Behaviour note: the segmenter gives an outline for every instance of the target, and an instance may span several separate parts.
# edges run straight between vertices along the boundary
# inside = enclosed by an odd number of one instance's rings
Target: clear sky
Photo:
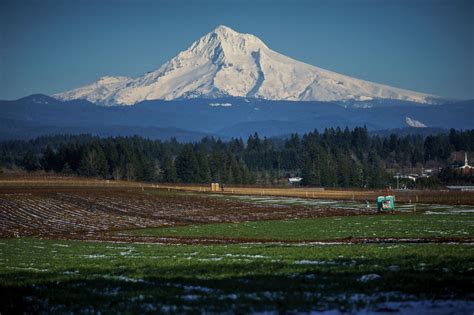
[[[0,0],[0,99],[15,99],[34,93],[52,94],[89,83],[104,75],[123,75],[135,77],[155,69],[199,38],[221,24],[228,26],[240,32],[251,33],[259,37],[272,49],[295,59],[323,68],[362,79],[441,96],[465,99],[474,99],[474,1],[452,0],[387,0],[284,1],[254,0],[250,1],[208,0],[183,1],[77,0]]]

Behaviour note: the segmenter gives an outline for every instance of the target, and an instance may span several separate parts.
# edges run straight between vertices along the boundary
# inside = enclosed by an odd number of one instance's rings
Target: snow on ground
[[[230,198],[254,203],[282,205],[292,205],[315,206],[329,206],[333,208],[356,208],[365,209],[367,204],[364,202],[354,200],[340,200],[318,199],[314,199],[291,197],[272,197],[260,196],[240,195],[230,196],[232,195],[211,194],[210,196],[218,198]],[[451,205],[435,204],[413,203],[396,203],[396,210],[411,212],[416,208],[417,211],[424,211],[424,214],[463,214],[474,213],[474,208],[470,205]],[[371,207],[375,209],[375,203],[372,203]]]
[[[295,264],[308,265],[332,265],[336,264],[336,263],[332,261],[328,261],[312,260],[299,260],[294,262]]]
[[[230,103],[209,103],[209,106],[214,107],[230,107],[233,105]]]
[[[373,274],[366,274],[361,276],[358,280],[358,281],[363,282],[367,282],[375,280],[380,278],[381,276],[377,274],[371,273]]]

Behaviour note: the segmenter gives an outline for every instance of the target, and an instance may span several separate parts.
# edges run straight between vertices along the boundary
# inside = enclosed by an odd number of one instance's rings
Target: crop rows
[[[99,237],[104,232],[139,228],[172,226],[204,223],[235,222],[274,219],[306,218],[337,215],[353,215],[367,212],[351,209],[337,209],[303,206],[261,205],[254,205],[236,200],[221,200],[200,195],[153,190],[145,191],[120,188],[20,188],[0,190],[0,237],[31,236],[56,237],[77,239]]]

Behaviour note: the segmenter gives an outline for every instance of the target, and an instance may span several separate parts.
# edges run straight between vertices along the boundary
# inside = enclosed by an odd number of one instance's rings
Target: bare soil
[[[134,236],[117,233],[123,230],[180,226],[195,224],[241,222],[249,221],[363,215],[376,215],[375,210],[367,209],[336,208],[294,205],[253,204],[231,199],[207,197],[206,186],[191,186],[187,185],[161,186],[150,184],[56,177],[28,177],[14,178],[2,176],[0,180],[0,238],[25,237],[37,237],[55,239],[88,240],[122,242],[209,244],[234,243],[276,243],[281,244],[282,240],[272,240],[224,238],[203,238],[140,236]],[[311,198],[356,199],[363,199],[378,193],[374,191],[328,191],[307,188],[301,189],[274,189],[250,187],[227,187],[225,193],[234,194],[294,196]],[[364,243],[379,243],[398,242],[413,243],[434,242],[473,243],[472,239],[434,238],[408,239],[359,238],[327,240],[321,242]],[[424,192],[425,198],[439,196],[456,204],[455,198],[473,201],[474,193],[450,194],[444,192],[432,193]],[[311,243],[312,242],[294,240],[282,243]],[[182,191],[202,192],[202,194],[188,194]],[[412,198],[408,192],[404,198]]]
[[[196,224],[301,218],[310,218],[328,216],[367,215],[374,214],[373,211],[362,209],[343,209],[272,205],[256,205],[234,200],[228,200],[171,192],[154,190],[150,191],[133,188],[101,187],[85,188],[77,187],[1,187],[0,192],[0,237],[36,236],[48,238],[81,239],[97,239],[108,238],[107,233],[128,229],[177,226]]]

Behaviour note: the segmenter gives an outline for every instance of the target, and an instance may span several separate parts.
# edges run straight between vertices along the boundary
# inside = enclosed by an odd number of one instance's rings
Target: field
[[[438,311],[455,310],[466,312],[472,310],[472,281],[473,255],[470,245],[435,245],[431,244],[381,245],[272,246],[264,245],[182,245],[120,244],[24,239],[20,240],[3,240],[0,246],[3,258],[1,266],[2,298],[7,300],[2,306],[33,312],[70,311],[86,313],[99,312],[193,312],[308,311],[326,310],[353,311],[361,309],[390,312],[410,309],[421,305]]]
[[[168,184],[159,184],[141,183],[122,181],[112,181],[94,180],[74,177],[54,176],[46,174],[43,176],[36,176],[8,175],[0,176],[0,187],[11,187],[13,183],[17,187],[29,187],[33,186],[50,187],[117,187],[144,189],[150,188],[153,189],[159,188],[167,190],[200,192],[205,193],[210,192],[210,185]],[[324,189],[318,188],[296,187],[273,188],[267,187],[230,186],[226,185],[225,191],[220,194],[229,195],[244,195],[277,196],[287,197],[349,200],[356,200],[360,201],[371,200],[384,193],[384,190],[355,189]],[[408,190],[401,190],[396,192],[397,201],[409,203],[456,204],[474,205],[474,199],[471,192],[465,191],[458,191],[440,190],[436,191]]]
[[[265,240],[292,241],[324,241],[329,242],[334,241],[355,242],[359,241],[368,242],[372,241],[377,242],[382,238],[386,243],[392,239],[397,242],[448,241],[471,241],[470,236],[474,235],[474,216],[454,215],[397,214],[393,215],[337,217],[327,217],[315,219],[302,219],[280,220],[250,222],[197,225],[192,226],[151,229],[140,229],[127,232],[121,232],[121,234],[157,236],[168,237],[191,237],[195,238],[236,239],[258,240],[263,242]]]
[[[398,203],[396,213],[378,214],[356,198],[343,200],[239,194],[213,194],[193,189],[189,192],[132,183],[81,182],[63,180],[28,183],[23,180],[0,181],[0,313],[179,313],[223,312],[232,313],[264,312],[269,313],[313,312],[322,311],[330,313],[389,313],[472,314],[474,307],[474,207],[467,205],[444,205],[429,203]]]

